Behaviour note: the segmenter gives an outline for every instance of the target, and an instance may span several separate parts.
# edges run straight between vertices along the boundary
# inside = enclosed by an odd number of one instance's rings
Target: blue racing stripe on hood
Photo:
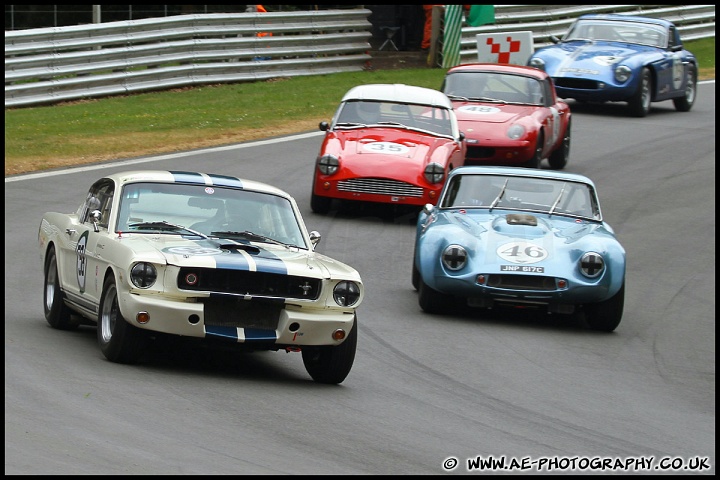
[[[259,253],[247,252],[255,262],[258,272],[288,275],[288,270],[283,260],[267,250],[260,248]],[[247,258],[241,252],[236,250],[232,250],[229,255],[223,255],[215,257],[217,268],[236,269],[248,270],[249,266]]]

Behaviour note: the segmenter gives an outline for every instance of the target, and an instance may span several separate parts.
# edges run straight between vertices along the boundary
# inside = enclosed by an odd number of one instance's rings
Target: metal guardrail
[[[254,81],[280,77],[325,74],[364,70],[372,59],[370,42],[372,27],[368,19],[372,11],[365,9],[321,10],[320,11],[184,15],[128,21],[11,31],[5,32],[5,107],[16,107],[206,84]],[[477,59],[476,34],[532,30],[536,48],[550,43],[550,35],[561,36],[576,17],[584,13],[618,13],[662,17],[676,23],[684,41],[715,36],[715,5],[626,5],[558,6],[496,5],[495,24],[478,27],[464,27],[461,33],[461,62],[471,62]],[[266,31],[273,35],[257,36]]]
[[[12,31],[5,33],[5,107],[54,103],[71,100],[206,84],[252,81],[288,76],[314,75],[363,70],[371,59],[370,43],[372,24],[367,20],[372,11],[365,9],[320,10],[319,11],[182,15],[129,21]]]

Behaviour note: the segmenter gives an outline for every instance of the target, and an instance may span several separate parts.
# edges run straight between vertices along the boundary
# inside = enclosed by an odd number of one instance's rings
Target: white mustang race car
[[[266,184],[228,176],[178,171],[132,171],[109,175],[96,181],[75,213],[45,213],[40,224],[38,237],[44,276],[44,309],[47,322],[56,329],[72,329],[83,323],[96,325],[100,350],[112,362],[137,363],[152,335],[165,334],[214,340],[249,350],[282,350],[301,353],[306,370],[319,383],[341,383],[351,370],[357,346],[357,311],[365,292],[359,273],[351,267],[313,251],[321,236],[316,232],[308,232],[294,199],[289,194]]]

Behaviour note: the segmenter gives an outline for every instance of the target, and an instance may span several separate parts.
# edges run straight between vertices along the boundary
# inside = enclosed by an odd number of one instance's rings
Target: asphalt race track
[[[530,312],[467,313],[435,316],[422,313],[410,281],[414,226],[412,213],[383,208],[346,208],[320,217],[309,210],[312,169],[321,139],[319,131],[288,138],[5,179],[5,474],[328,474],[443,474],[490,473],[474,460],[504,460],[506,468],[495,473],[634,473],[715,474],[715,82],[700,84],[698,100],[690,113],[675,112],[671,101],[655,104],[646,119],[626,116],[624,104],[592,107],[570,103],[574,116],[571,155],[566,170],[587,175],[597,183],[604,214],[627,251],[628,266],[625,314],[615,333],[605,334],[586,329],[579,318],[541,315]],[[107,362],[97,346],[94,327],[68,332],[51,329],[44,320],[42,304],[43,277],[37,243],[38,224],[44,211],[74,212],[92,182],[106,173],[134,168],[200,170],[266,181],[290,192],[299,201],[307,226],[323,235],[318,251],[357,267],[368,289],[359,311],[359,346],[354,368],[340,386],[319,385],[310,380],[298,353],[264,352],[244,355],[206,351],[183,344],[158,345],[142,365],[128,366]]]

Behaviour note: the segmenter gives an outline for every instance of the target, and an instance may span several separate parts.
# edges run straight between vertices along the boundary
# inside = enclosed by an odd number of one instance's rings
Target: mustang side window
[[[105,180],[101,180],[91,187],[86,198],[80,217],[80,221],[84,223],[93,221],[92,216],[92,212],[97,210],[101,213],[98,224],[102,227],[107,227],[111,213],[112,203],[114,188],[112,182]]]

